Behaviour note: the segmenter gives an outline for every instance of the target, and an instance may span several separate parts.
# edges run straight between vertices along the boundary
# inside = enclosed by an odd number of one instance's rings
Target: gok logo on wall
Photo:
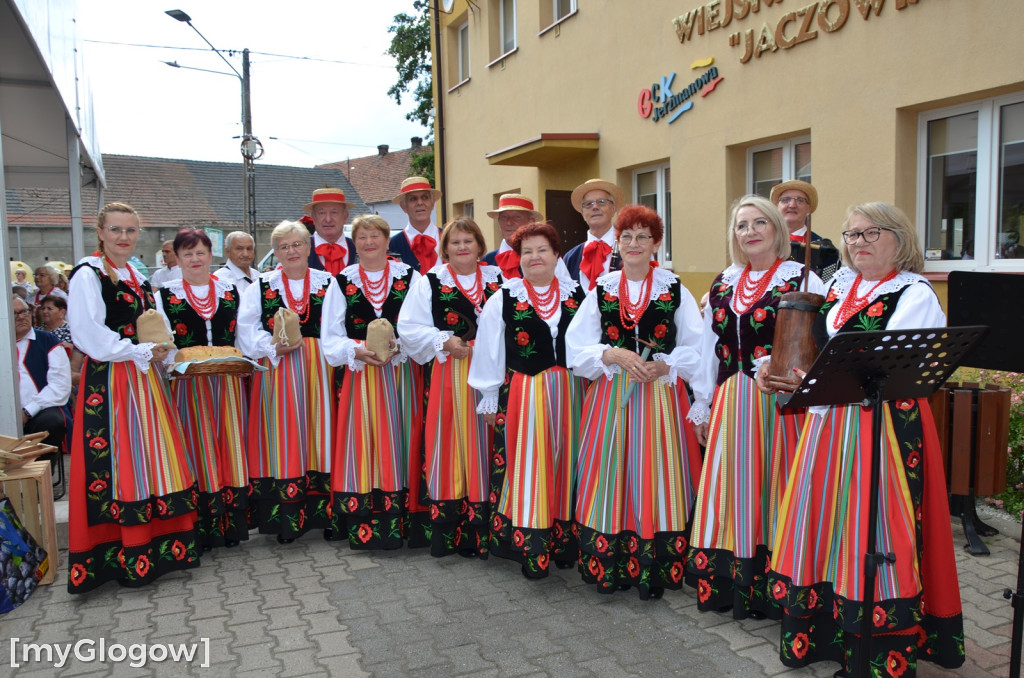
[[[709,68],[684,88],[674,93],[672,88],[677,74],[673,72],[666,76],[662,76],[659,82],[653,83],[651,87],[641,90],[637,101],[638,113],[643,118],[651,118],[654,123],[666,117],[669,124],[673,123],[684,113],[694,107],[694,98],[698,93],[702,98],[708,96],[724,78],[720,76],[713,57],[692,62],[690,70]]]

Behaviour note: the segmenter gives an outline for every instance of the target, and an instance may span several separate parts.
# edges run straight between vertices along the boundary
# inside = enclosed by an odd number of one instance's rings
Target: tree
[[[411,91],[416,105],[415,109],[405,115],[408,120],[419,123],[429,130],[428,141],[432,134],[431,113],[433,108],[430,37],[429,2],[425,0],[413,0],[413,8],[416,14],[400,13],[394,17],[394,23],[388,27],[388,32],[395,34],[386,53],[397,60],[398,81],[386,92],[401,106],[403,95]]]

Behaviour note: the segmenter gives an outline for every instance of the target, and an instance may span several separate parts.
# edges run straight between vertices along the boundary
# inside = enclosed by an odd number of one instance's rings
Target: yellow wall
[[[473,199],[477,217],[487,234],[494,195],[515,188],[542,201],[545,189],[570,189],[594,175],[618,182],[630,196],[633,168],[667,160],[671,165],[674,268],[692,290],[703,290],[727,263],[725,232],[730,203],[746,191],[746,148],[774,139],[809,133],[812,145],[812,179],[822,200],[813,220],[814,229],[837,241],[846,206],[869,200],[893,201],[916,220],[918,113],[1003,92],[1024,91],[1024,70],[1012,47],[1024,37],[1024,11],[1019,0],[828,0],[827,20],[835,22],[844,5],[849,11],[843,26],[826,33],[815,18],[816,38],[742,62],[744,32],[775,28],[784,16],[816,5],[809,0],[716,0],[704,6],[753,8],[746,17],[680,43],[671,20],[701,6],[696,0],[645,0],[638,2],[579,0],[578,12],[541,36],[541,8],[547,1],[518,1],[518,50],[493,65],[490,44],[498,0],[456,0],[452,15],[441,15],[442,36],[455,35],[449,27],[470,22],[471,79],[445,95],[446,199],[450,204]],[[489,165],[486,155],[550,132],[599,132],[600,150],[552,168],[510,167]],[[712,57],[724,81],[672,124],[641,118],[637,112],[638,94],[673,71],[676,93],[707,69],[690,70],[691,62]],[[783,34],[796,37],[803,19],[796,19]],[[741,33],[740,46],[730,46],[730,35]],[[456,84],[447,68],[444,89]],[[442,51],[441,63],[455,57]]]

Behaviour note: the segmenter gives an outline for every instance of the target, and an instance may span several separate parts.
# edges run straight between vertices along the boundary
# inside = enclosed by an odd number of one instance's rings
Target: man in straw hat
[[[402,183],[399,192],[391,201],[399,205],[408,217],[408,222],[401,233],[392,236],[389,247],[389,252],[399,255],[402,261],[424,275],[439,262],[440,231],[433,220],[434,206],[436,202],[442,195],[440,191],[432,187],[426,178],[419,176],[406,178]]]
[[[344,227],[349,215],[349,210],[355,204],[347,202],[343,190],[336,188],[327,187],[314,190],[311,202],[304,206],[304,212],[312,216],[315,231],[313,235],[309,256],[309,267],[313,269],[325,270],[336,277],[347,265],[354,263],[356,258],[354,243],[344,235]]]
[[[582,215],[588,226],[587,240],[569,250],[565,257],[565,263],[571,275],[588,291],[594,288],[598,277],[621,267],[621,260],[616,256],[613,218],[625,202],[624,193],[617,185],[599,178],[591,179],[576,187],[571,194],[571,204]]]
[[[769,198],[779,209],[782,214],[789,232],[791,244],[791,259],[800,262],[804,261],[807,232],[810,222],[810,216],[818,207],[818,195],[814,186],[807,182],[797,179],[782,182],[773,187]],[[839,253],[832,242],[813,232],[811,234],[812,252],[812,269],[824,280],[828,280],[838,267]]]
[[[519,257],[509,244],[512,234],[520,227],[529,223],[543,221],[544,217],[539,211],[535,210],[533,201],[524,195],[513,193],[500,195],[498,208],[487,212],[488,216],[497,220],[502,237],[502,241],[497,249],[487,253],[484,257],[484,261],[489,264],[499,266],[505,279],[522,277],[519,264]]]

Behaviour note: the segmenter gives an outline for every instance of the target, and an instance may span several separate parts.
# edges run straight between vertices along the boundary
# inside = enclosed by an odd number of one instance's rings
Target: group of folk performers
[[[351,238],[357,258],[335,274],[310,267],[311,234],[301,223],[284,221],[271,234],[279,265],[241,292],[231,281],[211,275],[211,241],[201,230],[183,229],[173,242],[183,277],[154,292],[129,261],[139,237],[140,217],[124,202],[105,205],[95,226],[100,249],[77,265],[70,280],[69,320],[76,345],[85,353],[72,451],[69,591],[83,593],[111,580],[139,587],[170,571],[198,566],[203,550],[237,546],[254,528],[286,545],[312,529],[359,550],[427,546],[432,556],[512,558],[530,580],[548,576],[551,568],[573,568],[601,594],[635,587],[643,600],[654,600],[688,582],[702,610],[781,621],[780,657],[788,667],[835,660],[851,675],[867,662],[878,675],[912,675],[921,659],[952,668],[964,662],[963,628],[943,473],[931,414],[925,400],[885,402],[877,543],[897,558],[880,566],[872,610],[863,606],[871,411],[857,405],[781,410],[768,372],[780,297],[801,287],[826,296],[813,328],[819,347],[838,332],[942,326],[946,321],[933,289],[920,274],[924,263],[914,227],[898,209],[880,202],[851,207],[844,225],[841,270],[827,283],[789,258],[790,242],[777,206],[750,194],[736,202],[727,226],[731,263],[713,282],[703,311],[676,275],[656,264],[664,227],[656,212],[640,205],[615,206],[614,241],[619,270],[586,264],[583,282],[562,265],[559,235],[539,219],[519,226],[506,240],[519,268],[484,264],[484,235],[471,217],[454,218],[440,231],[439,260],[427,271],[389,256],[389,224],[376,215],[354,219]],[[192,346],[233,346],[262,367],[251,376],[214,375],[167,379],[176,351]],[[139,342],[138,319],[150,308],[162,313],[173,342]],[[858,635],[864,614],[873,617],[873,657],[860,656]],[[384,318],[395,335],[382,353],[367,340]],[[297,315],[300,338],[287,340],[281,309]]]

